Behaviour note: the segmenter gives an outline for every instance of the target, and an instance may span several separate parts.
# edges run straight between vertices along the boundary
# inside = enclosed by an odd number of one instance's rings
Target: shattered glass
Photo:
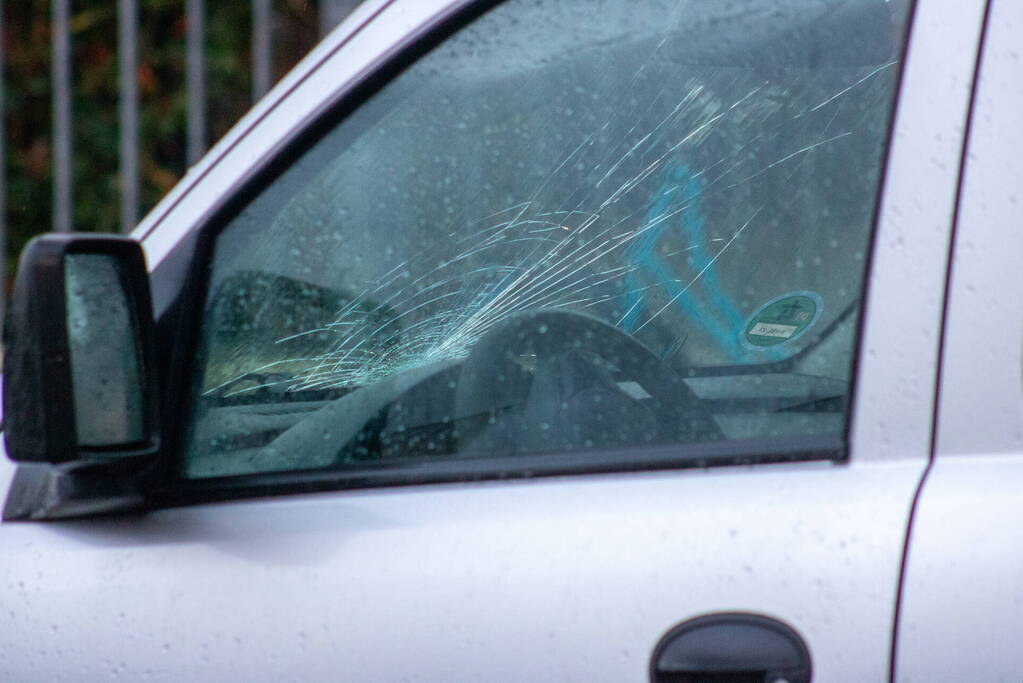
[[[217,237],[211,264],[184,472],[193,477],[324,467],[365,466],[397,459],[469,457],[842,434],[847,414],[855,331],[908,10],[907,3],[878,0],[572,0],[511,0],[490,11],[427,54],[326,135],[262,191]]]

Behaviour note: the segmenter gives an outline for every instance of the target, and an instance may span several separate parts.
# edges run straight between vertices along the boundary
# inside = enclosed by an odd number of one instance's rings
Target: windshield
[[[906,3],[877,0],[644,0],[640,2],[513,0],[487,12],[424,56],[322,138],[256,196],[217,236],[210,263],[184,466],[187,476],[202,477],[312,467],[363,465],[403,458],[469,457],[844,434],[854,350],[856,308],[863,295],[866,262],[907,12]]]

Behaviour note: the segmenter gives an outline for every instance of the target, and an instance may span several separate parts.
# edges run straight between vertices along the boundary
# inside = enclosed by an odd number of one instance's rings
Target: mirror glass
[[[78,443],[84,447],[111,447],[144,440],[145,436],[141,351],[128,299],[116,258],[103,254],[67,254],[64,261],[67,313],[67,328]]]

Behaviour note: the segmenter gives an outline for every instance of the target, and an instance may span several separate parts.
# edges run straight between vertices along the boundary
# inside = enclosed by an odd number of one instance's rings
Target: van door
[[[154,263],[154,276],[197,236],[175,364],[177,418],[167,476],[145,517],[3,526],[6,626],[0,635],[0,671],[11,681],[43,677],[241,680],[493,681],[841,680],[882,681],[889,673],[897,588],[910,506],[929,457],[942,290],[961,142],[983,3],[921,3],[910,28],[910,2],[622,3],[509,0],[503,3],[393,3],[316,71],[322,80],[360,49],[378,49],[383,64],[338,99],[300,87],[280,106],[327,112],[275,141],[275,155],[252,165],[252,152],[275,127],[272,113],[219,160],[250,180],[213,202],[198,184],[156,227],[149,242],[176,245]],[[399,49],[379,48],[396,25],[411,25]],[[182,224],[175,216],[205,214],[189,201],[211,203],[208,219]]]

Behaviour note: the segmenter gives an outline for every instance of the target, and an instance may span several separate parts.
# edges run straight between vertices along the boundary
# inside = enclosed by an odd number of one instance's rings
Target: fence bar
[[[272,81],[272,46],[271,35],[272,29],[271,0],[252,0],[252,85],[253,89],[252,100],[256,101],[269,91]]]
[[[120,150],[120,223],[122,232],[130,232],[137,223],[139,201],[138,126],[139,106],[137,80],[137,39],[138,9],[136,0],[119,0],[118,27],[119,84]]]
[[[327,34],[349,14],[362,0],[321,0],[319,17],[320,31],[320,35],[323,36]]]
[[[204,17],[205,13],[203,0],[187,0],[186,9],[186,63],[187,115],[187,139],[186,158],[189,165],[195,164],[203,155],[206,145],[206,101],[204,46]]]
[[[52,49],[54,180],[53,191],[53,228],[57,231],[70,231],[72,227],[73,197],[72,176],[72,158],[70,57],[69,0],[52,0],[52,19],[53,45]]]

